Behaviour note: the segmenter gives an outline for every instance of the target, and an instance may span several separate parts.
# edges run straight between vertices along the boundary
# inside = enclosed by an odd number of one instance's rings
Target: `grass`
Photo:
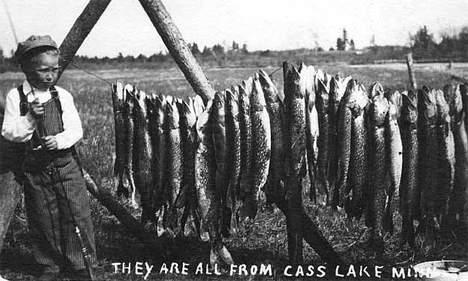
[[[220,279],[212,275],[194,275],[198,262],[209,263],[209,243],[187,238],[158,238],[160,245],[143,245],[129,232],[95,199],[90,198],[96,238],[99,264],[96,275],[103,280],[143,280],[142,276],[133,273],[126,275],[114,273],[112,262],[147,262],[155,266],[148,280],[167,279],[171,280]],[[115,154],[112,104],[109,84],[74,68],[66,71],[58,84],[72,93],[83,124],[84,136],[78,150],[84,166],[101,185],[115,190],[117,182],[112,173]],[[308,200],[304,200],[304,209],[320,228],[327,239],[346,262],[357,265],[383,265],[385,273],[393,266],[408,266],[412,252],[399,246],[401,219],[398,213],[394,214],[397,229],[394,234],[386,237],[386,249],[382,258],[374,257],[366,244],[369,234],[363,222],[349,221],[342,212],[337,212],[321,206],[311,204]],[[257,277],[253,279],[283,279],[283,269],[288,265],[286,226],[285,218],[277,208],[263,208],[255,221],[243,225],[243,232],[237,237],[226,239],[225,243],[237,264],[253,265],[271,264],[278,274],[273,277]],[[135,84],[144,91],[184,97],[195,94],[179,69],[152,70],[148,69],[128,69],[124,68],[117,70],[104,70],[93,72],[109,82],[119,81]],[[18,206],[6,239],[1,258],[1,274],[12,280],[32,280],[34,275],[33,261],[28,243],[27,225],[23,206]],[[369,66],[354,66],[336,63],[317,67],[331,74],[351,75],[368,87],[378,80],[386,89],[402,91],[406,88],[408,76],[405,65]],[[204,70],[215,90],[222,90],[238,83],[256,73],[257,68],[213,68]],[[434,259],[467,259],[466,239],[454,240],[450,237],[442,240],[432,257],[416,252],[415,261]],[[439,88],[448,83],[457,83],[451,79],[452,73],[443,68],[417,65],[415,69],[418,84]],[[7,91],[21,83],[23,76],[19,73],[5,73],[0,76],[0,94],[6,95]],[[177,274],[158,274],[160,267],[172,262],[189,264],[189,275]],[[304,260],[307,264],[318,266],[322,264],[320,257],[304,242]],[[459,64],[454,68],[458,76],[466,77],[468,66]],[[273,75],[282,91],[282,69]],[[120,201],[137,218],[141,215],[140,211],[131,209],[128,202]],[[244,280],[245,276],[234,275],[231,280]],[[263,68],[268,73],[272,73],[277,67]]]

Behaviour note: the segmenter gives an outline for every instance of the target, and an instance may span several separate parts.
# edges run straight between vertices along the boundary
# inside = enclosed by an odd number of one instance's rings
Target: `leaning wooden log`
[[[151,245],[153,246],[158,245],[158,241],[154,238],[156,234],[152,234],[146,231],[143,225],[137,220],[122,206],[114,200],[112,195],[110,191],[102,187],[97,185],[90,175],[86,170],[82,169],[84,178],[86,183],[87,190],[104,206],[130,231],[136,236],[139,240],[147,245]]]
[[[145,11],[148,15],[151,21],[157,30],[173,58],[194,90],[196,94],[200,95],[206,103],[214,97],[214,91],[196,60],[188,47],[181,34],[162,2],[159,0],[139,0]]]
[[[59,71],[59,77],[63,72],[71,61],[82,44],[107,7],[111,0],[90,0],[90,1],[83,11],[77,19],[59,48],[61,53],[60,60],[60,64],[61,68]]]
[[[19,171],[21,171],[21,167],[22,159],[18,156],[25,147],[21,144],[10,142],[0,136],[0,213],[0,253],[3,247],[3,243],[11,220],[22,193],[22,185],[20,184]],[[4,104],[0,104],[0,132],[3,122]]]
[[[325,263],[332,266],[341,265],[346,265],[343,261],[323,235],[319,228],[315,224],[305,212],[301,206],[301,210],[302,234],[302,238],[312,247]],[[276,204],[286,217],[289,212],[288,203],[284,200],[276,203]]]

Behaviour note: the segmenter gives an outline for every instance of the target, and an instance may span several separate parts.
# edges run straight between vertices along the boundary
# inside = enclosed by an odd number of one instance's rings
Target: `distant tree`
[[[323,52],[324,50],[322,47],[318,46],[317,51],[319,52]]]
[[[239,44],[234,41],[232,43],[232,50],[235,51],[239,50]]]
[[[243,44],[242,48],[242,52],[245,54],[248,54],[249,50],[248,52],[247,44]]]
[[[197,44],[197,43],[194,42],[192,46],[191,44],[191,51],[194,56],[201,54],[201,53]]]
[[[353,39],[351,39],[349,43],[349,46],[350,50],[355,50],[355,44]]]
[[[202,56],[207,57],[211,55],[212,53],[212,52],[211,48],[210,48],[206,46],[205,46],[202,53]]]
[[[225,50],[223,46],[219,44],[215,44],[212,49],[215,54],[217,55],[221,55],[225,54]]]
[[[344,43],[344,47],[343,51],[344,50],[346,49],[346,45],[347,45],[349,41],[348,40],[348,34],[346,30],[347,29],[343,29],[343,35],[342,39]]]
[[[416,34],[411,37],[412,41],[412,51],[415,57],[430,57],[434,55],[434,51],[436,45],[433,39],[433,35],[429,33],[427,28],[428,27],[424,26],[418,30]]]
[[[331,48],[330,46],[329,51],[334,51],[335,50],[332,46]]]
[[[376,44],[375,35],[372,35],[370,42],[370,46],[375,46]]]
[[[117,61],[120,62],[118,63],[123,62],[124,58],[122,53],[120,51],[117,57]],[[97,57],[96,58],[97,60]]]
[[[342,38],[337,38],[337,40],[336,44],[337,50],[341,51],[345,50],[345,43]]]

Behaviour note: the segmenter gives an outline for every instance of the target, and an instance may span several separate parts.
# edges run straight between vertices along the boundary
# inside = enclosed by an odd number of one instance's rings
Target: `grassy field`
[[[161,245],[144,245],[135,238],[93,197],[91,202],[96,235],[99,264],[96,275],[103,280],[142,280],[144,276],[136,274],[133,267],[130,274],[115,273],[112,263],[119,262],[147,262],[155,267],[147,280],[172,279],[178,280],[203,279],[220,279],[212,275],[194,275],[198,262],[209,263],[209,244],[194,239],[182,238],[171,239],[159,238]],[[57,84],[72,92],[83,123],[84,137],[78,148],[84,166],[101,185],[115,190],[117,182],[112,174],[113,160],[115,156],[112,105],[109,84],[77,69],[69,68]],[[383,258],[376,258],[370,252],[366,243],[369,234],[363,222],[349,221],[342,212],[334,212],[322,206],[315,206],[305,199],[304,208],[343,259],[350,264],[371,266],[384,265],[384,276],[389,280],[391,266],[408,267],[412,252],[399,246],[401,218],[395,213],[397,229],[394,234],[386,236],[386,250]],[[275,277],[249,276],[254,279],[282,279],[284,270],[288,262],[285,216],[276,208],[264,208],[254,222],[244,225],[243,233],[237,237],[224,240],[237,264],[256,265],[271,264],[275,271]],[[97,71],[93,73],[110,82],[118,81],[134,84],[144,91],[184,97],[194,94],[190,86],[179,69],[155,70],[123,69]],[[23,208],[19,206],[10,228],[1,258],[0,274],[12,280],[32,280],[35,273],[28,243],[27,227]],[[351,75],[368,87],[375,82],[380,82],[385,89],[402,91],[407,87],[407,74],[406,65],[381,65],[353,66],[341,64],[317,66],[329,74]],[[418,84],[440,89],[447,83],[459,83],[452,76],[468,77],[468,64],[455,64],[450,72],[444,65],[415,65],[415,72]],[[220,68],[203,70],[216,90],[221,90],[239,83],[259,70],[255,68]],[[416,252],[415,262],[436,259],[468,259],[466,239],[454,240],[450,237],[440,243],[432,257]],[[5,73],[0,75],[0,94],[4,95],[24,79],[22,73]],[[161,266],[172,262],[189,264],[189,274],[159,274]],[[320,258],[307,244],[304,250],[304,262],[316,267],[323,264]],[[273,76],[282,91],[282,72],[280,68]],[[132,210],[128,203],[121,198],[121,202],[138,218],[140,214],[138,210]],[[279,66],[263,68],[268,73],[275,71]],[[245,276],[234,275],[231,279],[245,279]],[[325,279],[334,279],[330,273]]]

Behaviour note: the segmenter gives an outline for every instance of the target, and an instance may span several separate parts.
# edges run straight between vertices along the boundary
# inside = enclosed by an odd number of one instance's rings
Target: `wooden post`
[[[417,84],[416,82],[414,73],[413,68],[413,64],[412,53],[408,53],[406,59],[406,60],[408,71],[410,83],[410,88],[411,86],[413,90],[416,90],[417,88]]]
[[[109,190],[105,189],[102,187],[98,186],[86,170],[82,169],[87,189],[94,197],[98,199],[100,203],[108,209],[124,226],[129,230],[141,241],[148,245],[157,245],[157,241],[154,237],[154,235],[147,232],[142,224],[131,215],[127,210],[114,200]]]
[[[90,1],[83,11],[77,19],[59,48],[61,53],[60,60],[60,64],[61,68],[59,72],[59,78],[67,67],[84,41],[107,7],[111,0],[90,0]]]
[[[148,15],[151,21],[157,30],[173,58],[196,93],[202,97],[205,103],[214,97],[214,91],[203,72],[183,38],[180,32],[170,16],[162,2],[159,0],[139,0],[145,11]]]

